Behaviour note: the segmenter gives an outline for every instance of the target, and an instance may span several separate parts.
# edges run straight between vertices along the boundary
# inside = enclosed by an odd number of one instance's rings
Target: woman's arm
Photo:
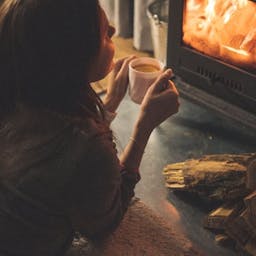
[[[178,112],[179,104],[178,97],[179,95],[176,88],[174,84],[169,80],[172,74],[170,69],[164,72],[160,75],[156,81],[148,90],[143,101],[141,106],[141,110],[133,131],[131,138],[126,147],[123,153],[120,158],[121,163],[128,169],[133,170],[138,169],[148,140],[152,131],[156,127],[166,119],[170,116]]]
[[[83,134],[78,134],[76,139],[75,148],[72,152],[81,148],[80,158],[77,158],[77,153],[75,158],[76,169],[68,187],[67,195],[69,199],[66,209],[71,220],[74,230],[78,231],[89,238],[101,238],[108,234],[117,227],[124,215],[134,194],[135,185],[139,181],[139,177],[137,173],[127,171],[125,167],[120,164],[115,146],[113,142],[111,133],[104,133],[93,138],[89,141],[85,140]]]
[[[94,139],[90,139],[90,147],[85,152],[81,150],[81,158],[75,160],[77,170],[71,183],[69,189],[70,198],[68,210],[74,229],[91,238],[104,236],[116,228],[123,217],[134,194],[134,189],[136,184],[139,180],[139,175],[138,170],[146,144],[153,129],[168,117],[178,111],[178,93],[173,83],[168,81],[172,72],[168,70],[161,75],[157,80],[149,89],[141,105],[141,110],[132,134],[132,138],[119,159],[117,157],[117,152],[113,143],[111,134],[103,134]],[[82,149],[89,141],[84,142],[82,133],[77,139],[76,149],[80,144]]]

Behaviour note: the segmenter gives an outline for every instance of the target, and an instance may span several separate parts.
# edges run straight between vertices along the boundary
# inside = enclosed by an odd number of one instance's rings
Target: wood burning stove
[[[181,1],[173,0],[169,0],[169,7],[168,35],[167,46],[167,67],[171,67],[174,71],[175,75],[175,79],[181,95],[219,112],[226,116],[242,123],[256,131],[256,1],[244,0],[185,0]]]

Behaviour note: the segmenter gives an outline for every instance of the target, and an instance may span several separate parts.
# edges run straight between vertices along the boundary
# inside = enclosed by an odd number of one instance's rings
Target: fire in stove
[[[220,114],[244,124],[255,132],[256,128],[256,0],[185,0],[181,1],[173,0],[169,0],[169,13],[167,47],[167,67],[172,68],[176,76],[176,82],[181,95],[195,102],[203,105],[219,112]]]
[[[225,61],[229,63],[249,70],[255,72],[256,66],[256,5],[253,1],[243,0],[187,0],[184,8],[183,29],[183,42],[187,45],[205,54]]]

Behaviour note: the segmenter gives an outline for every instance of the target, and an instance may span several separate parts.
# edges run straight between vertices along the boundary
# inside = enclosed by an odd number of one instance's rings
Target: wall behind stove
[[[123,37],[133,37],[133,43],[134,47],[138,50],[145,51],[153,51],[151,32],[149,20],[147,16],[147,9],[150,4],[157,0],[129,1],[131,0],[100,0],[100,1],[110,20],[116,27],[116,35]]]

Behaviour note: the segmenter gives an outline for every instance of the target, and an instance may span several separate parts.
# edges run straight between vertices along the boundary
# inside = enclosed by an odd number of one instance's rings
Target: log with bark
[[[256,255],[256,153],[248,153],[236,155],[232,154],[210,155],[206,155],[199,159],[190,159],[180,163],[169,164],[164,168],[163,173],[165,177],[167,187],[175,191],[183,191],[197,195],[210,203],[218,202],[222,202],[221,206],[211,211],[205,218],[203,222],[203,227],[220,232],[216,237],[216,242],[223,245],[231,238],[242,250],[251,255]]]
[[[170,164],[165,167],[162,174],[165,176],[166,186],[171,189],[177,191],[184,191],[197,194],[201,199],[211,202],[217,202],[215,201],[223,202],[240,198],[245,196],[249,193],[249,189],[246,186],[246,174],[247,166],[256,155],[252,153],[236,155],[229,154],[211,155],[206,155],[199,159],[191,159],[178,163]]]

